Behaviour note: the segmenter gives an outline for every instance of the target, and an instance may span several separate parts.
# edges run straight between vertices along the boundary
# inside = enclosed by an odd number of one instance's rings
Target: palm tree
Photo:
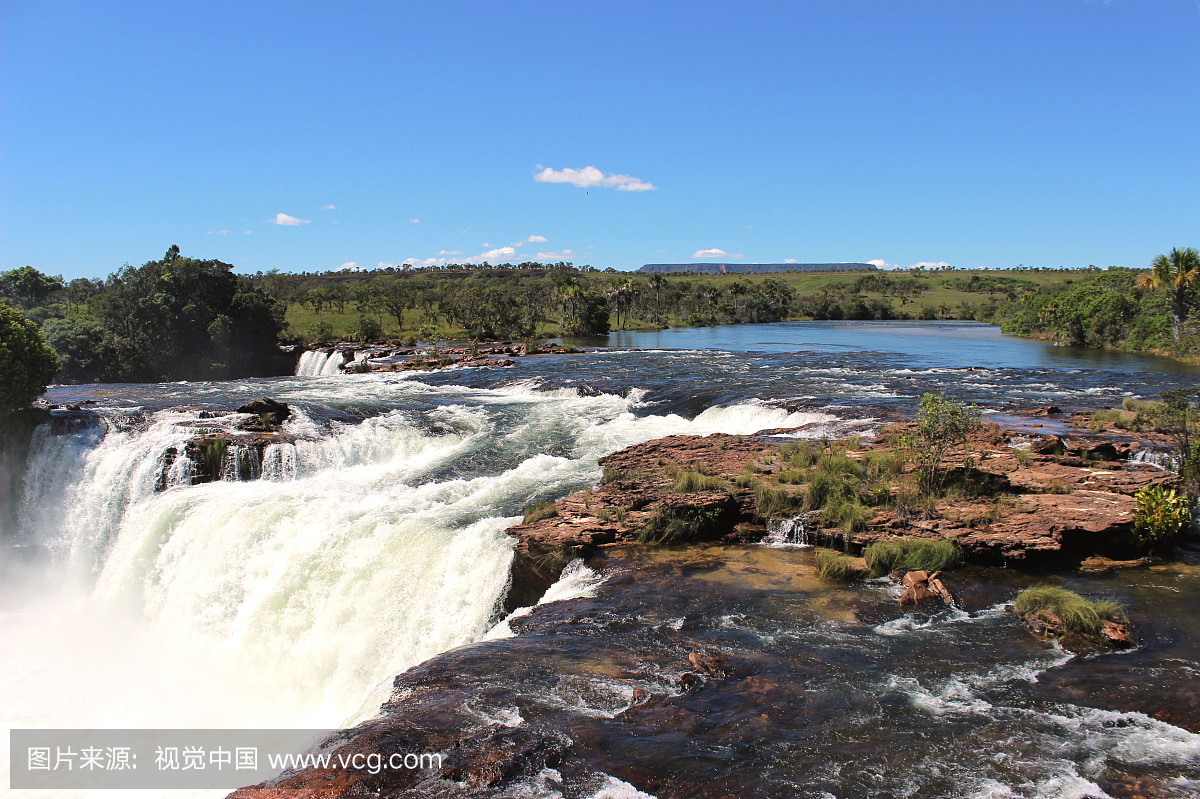
[[[1192,283],[1200,279],[1200,253],[1194,248],[1173,248],[1169,255],[1158,255],[1151,263],[1151,272],[1141,275],[1138,280],[1139,287],[1149,289],[1168,287],[1171,295],[1171,306],[1173,317],[1173,332],[1176,342],[1180,338],[1182,326],[1187,316],[1187,293]]]
[[[668,281],[661,273],[655,273],[650,276],[648,283],[655,296],[655,307],[654,320],[656,324],[660,324],[660,307],[661,293],[665,288]]]

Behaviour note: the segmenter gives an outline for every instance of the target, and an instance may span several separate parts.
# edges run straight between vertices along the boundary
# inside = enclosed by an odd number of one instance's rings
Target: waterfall
[[[295,374],[302,377],[330,376],[339,375],[345,362],[343,354],[336,351],[331,354],[320,351],[305,351],[298,362]]]
[[[805,530],[804,519],[808,514],[802,514],[787,519],[769,520],[767,526],[767,535],[763,538],[761,543],[772,546],[810,547],[816,544],[815,536]]]

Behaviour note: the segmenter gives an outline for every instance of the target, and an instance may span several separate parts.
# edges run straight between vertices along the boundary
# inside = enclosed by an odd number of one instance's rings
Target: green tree
[[[52,295],[64,289],[62,276],[47,276],[29,265],[0,274],[0,296],[19,308],[29,309],[43,305]]]
[[[1193,248],[1173,248],[1169,254],[1160,254],[1151,263],[1151,272],[1141,276],[1138,281],[1140,287],[1151,289],[1165,287],[1169,289],[1171,300],[1171,309],[1174,320],[1173,330],[1174,340],[1179,341],[1183,324],[1187,316],[1187,306],[1191,287],[1200,277],[1200,252]]]
[[[660,313],[661,301],[661,296],[668,283],[667,279],[660,273],[655,273],[650,276],[648,285],[654,294],[655,301],[654,310],[654,320],[655,324],[660,324],[661,317]]]
[[[0,416],[7,415],[26,407],[35,399],[42,395],[59,370],[59,362],[56,354],[48,345],[38,327],[19,311],[0,303],[0,375],[4,376],[0,383]]]
[[[945,479],[945,472],[942,465],[946,456],[954,447],[967,444],[970,436],[980,427],[981,412],[978,407],[947,398],[942,392],[923,394],[912,432],[905,436],[904,445],[910,449],[917,464],[918,478],[922,492],[935,495],[940,492]]]

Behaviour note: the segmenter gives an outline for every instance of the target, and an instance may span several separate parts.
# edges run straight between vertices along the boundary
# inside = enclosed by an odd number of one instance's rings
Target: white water
[[[164,465],[201,426],[215,424],[190,412],[158,411],[137,433],[97,427],[57,436],[38,431],[23,509],[23,528],[52,557],[49,573],[31,572],[24,583],[6,584],[0,628],[7,652],[3,660],[3,714],[8,727],[337,726],[352,716],[371,715],[394,674],[441,651],[481,638],[493,624],[507,584],[512,542],[503,532],[528,502],[562,496],[597,479],[596,457],[634,443],[674,433],[751,433],[760,429],[833,419],[819,414],[794,414],[757,402],[707,410],[692,421],[678,416],[634,416],[640,397],[584,397],[523,386],[501,391],[436,389],[463,404],[431,405],[419,413],[394,411],[356,423],[320,427],[301,411],[283,429],[300,439],[267,450],[260,480],[189,485],[186,458]],[[331,388],[374,398],[383,390],[411,398],[436,392],[414,380],[384,383],[367,378],[296,388],[316,398]],[[564,597],[593,583],[586,574],[572,572],[562,587]]]
[[[330,376],[341,374],[341,368],[345,363],[343,355],[339,352],[335,352],[331,355],[327,353],[318,351],[305,351],[298,362],[295,375],[305,377]]]

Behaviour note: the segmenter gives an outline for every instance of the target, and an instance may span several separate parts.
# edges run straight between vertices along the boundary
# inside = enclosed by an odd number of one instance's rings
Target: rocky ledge
[[[1152,465],[1129,459],[1138,445],[1090,437],[1028,436],[992,425],[985,425],[967,446],[951,453],[947,466],[952,476],[970,468],[973,492],[925,501],[919,509],[888,503],[869,509],[870,517],[855,531],[823,526],[819,513],[802,513],[807,487],[779,481],[789,467],[778,445],[759,438],[722,435],[670,437],[636,445],[601,459],[604,475],[600,485],[545,507],[530,509],[525,522],[510,529],[520,552],[538,555],[554,551],[584,554],[601,546],[638,542],[661,543],[690,540],[760,541],[781,519],[801,528],[808,543],[833,543],[859,550],[876,541],[902,536],[956,540],[968,561],[983,565],[1013,565],[1034,568],[1076,567],[1088,556],[1132,557],[1124,542],[1132,524],[1136,492],[1146,485],[1174,485],[1175,476]],[[861,464],[874,452],[891,452],[885,438],[905,430],[902,424],[881,435],[881,443],[839,450]],[[838,445],[834,441],[823,449],[827,455]]]

